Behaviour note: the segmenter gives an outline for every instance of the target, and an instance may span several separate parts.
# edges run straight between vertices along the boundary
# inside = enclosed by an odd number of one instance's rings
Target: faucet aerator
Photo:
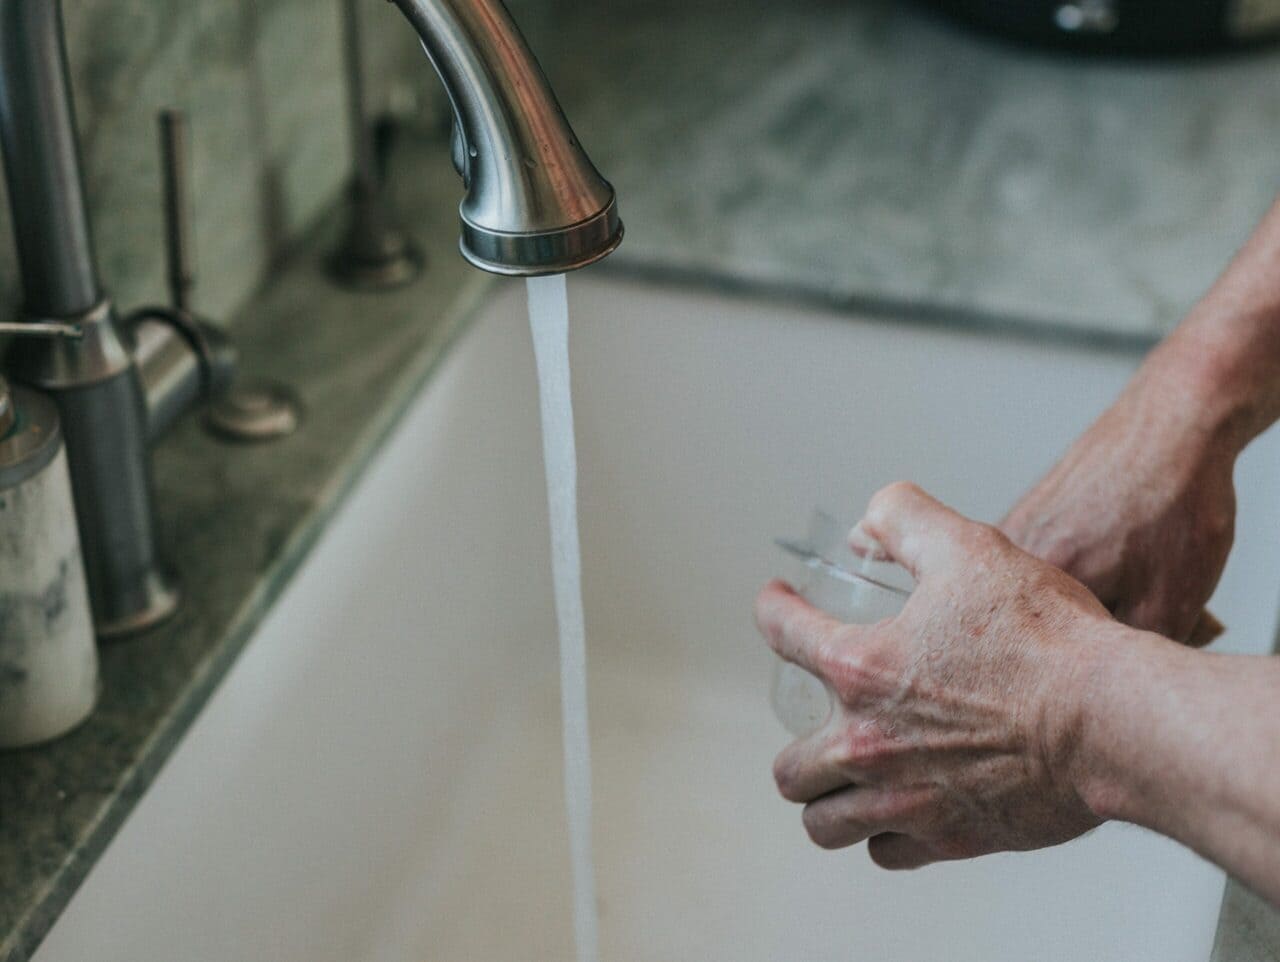
[[[611,197],[608,206],[593,217],[581,222],[557,229],[519,233],[510,233],[483,228],[471,223],[463,215],[459,247],[464,258],[477,268],[496,274],[511,276],[537,276],[564,273],[585,267],[608,256],[621,242],[625,229],[618,215],[616,202]]]

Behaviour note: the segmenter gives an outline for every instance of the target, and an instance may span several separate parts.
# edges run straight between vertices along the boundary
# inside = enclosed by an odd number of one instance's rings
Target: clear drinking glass
[[[900,613],[914,585],[908,573],[895,563],[859,558],[846,544],[849,527],[824,511],[814,510],[805,540],[778,539],[776,543],[793,559],[788,580],[809,603],[848,624],[872,624]],[[774,673],[771,700],[776,715],[791,734],[802,738],[822,727],[829,720],[835,698],[824,682],[800,667],[779,659]]]

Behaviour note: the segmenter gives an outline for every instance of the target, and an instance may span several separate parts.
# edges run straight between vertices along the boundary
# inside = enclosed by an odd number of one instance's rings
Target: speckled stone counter
[[[1011,323],[1152,335],[1166,331],[1204,290],[1280,189],[1280,53],[1274,49],[1229,61],[1135,65],[1070,59],[1014,48],[965,32],[895,0],[603,0],[594,4],[549,0],[553,14],[530,31],[582,139],[617,186],[629,234],[618,261],[653,273],[710,274],[746,285],[766,285],[835,303],[929,305],[1009,319]]]
[[[334,290],[318,269],[335,225],[327,223],[307,241],[291,265],[233,325],[246,371],[286,379],[306,404],[306,419],[299,433],[275,444],[238,446],[215,441],[190,417],[156,450],[156,494],[166,551],[185,584],[185,604],[176,619],[144,636],[102,647],[102,697],[90,721],[70,735],[45,747],[0,755],[0,961],[27,958],[197,714],[368,459],[491,282],[463,265],[456,252],[456,204],[460,190],[443,143],[422,145],[413,195],[405,198],[404,219],[415,224],[431,261],[428,275],[400,292],[361,295]]]

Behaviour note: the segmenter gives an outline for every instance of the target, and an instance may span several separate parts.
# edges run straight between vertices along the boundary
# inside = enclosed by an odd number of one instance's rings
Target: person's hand
[[[1072,575],[1087,587],[1125,624],[1198,645],[1209,643],[1223,629],[1204,608],[1220,578],[1233,542],[1235,511],[1233,472],[1237,450],[1218,434],[1200,428],[1179,410],[1187,406],[1176,385],[1166,388],[1160,376],[1138,377],[1124,395],[1073,445],[1062,460],[1011,511],[1000,526],[1016,545]]]
[[[1077,789],[1081,761],[1076,750],[1093,673],[1109,634],[1123,630],[1089,591],[1063,572],[1019,550],[997,529],[966,520],[912,485],[898,483],[876,494],[859,528],[916,577],[917,587],[899,616],[872,626],[845,625],[815,609],[780,581],[764,587],[756,601],[756,621],[775,652],[823,679],[836,695],[836,706],[826,727],[782,751],[773,770],[783,797],[805,805],[803,821],[813,841],[825,848],[841,848],[868,839],[870,856],[885,868],[906,868],[1004,850],[1026,850],[1068,841],[1100,823]]]

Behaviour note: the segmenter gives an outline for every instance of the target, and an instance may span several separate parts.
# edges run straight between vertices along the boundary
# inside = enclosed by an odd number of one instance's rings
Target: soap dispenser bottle
[[[56,406],[45,395],[20,387],[12,387],[0,376],[0,749],[27,747],[62,735],[83,721],[93,709],[98,691],[98,664],[89,599],[80,550],[67,463]]]

